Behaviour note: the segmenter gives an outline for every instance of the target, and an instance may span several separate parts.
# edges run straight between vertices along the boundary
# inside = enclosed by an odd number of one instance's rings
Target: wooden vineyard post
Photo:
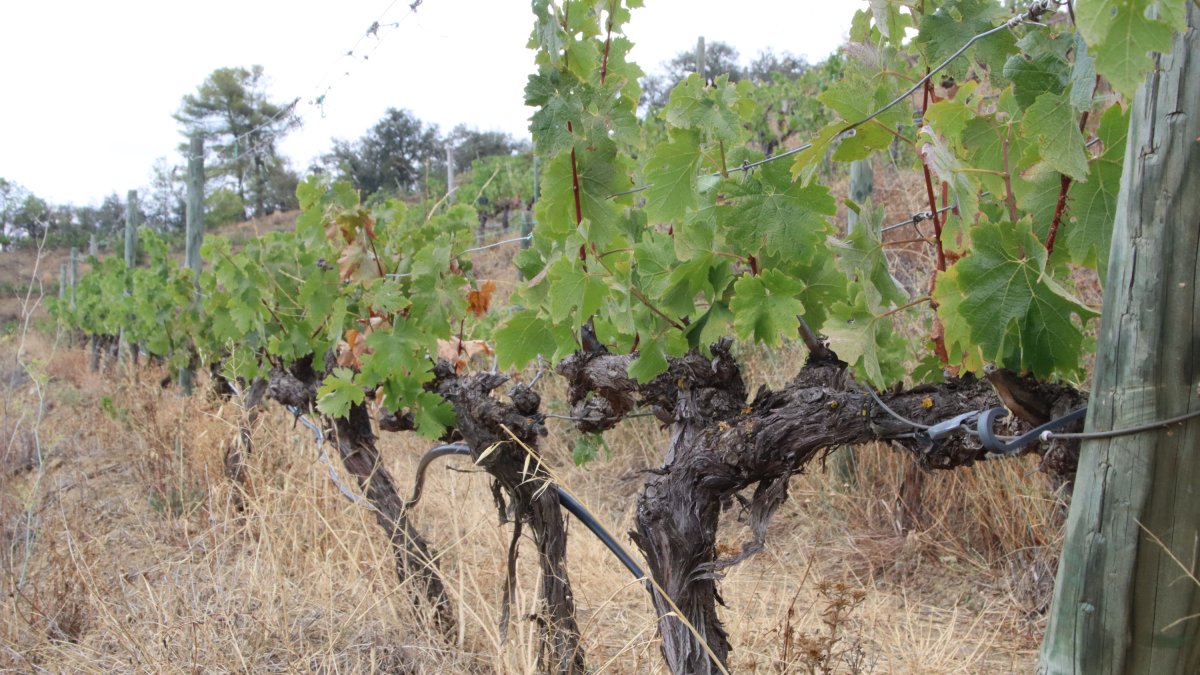
[[[1195,575],[1196,543],[1200,528],[1200,420],[1169,428],[1084,442],[1048,626],[1041,652],[1040,673],[1200,673],[1200,588]],[[1200,192],[1200,7],[1187,4],[1189,30],[1175,37],[1171,53],[1156,56],[1157,66],[1134,97],[1116,212],[1093,385],[1085,430],[1094,431],[1128,428],[1198,410],[1197,383],[1200,378],[1200,357],[1195,348],[1200,329],[1197,305]]]
[[[185,266],[194,273],[197,286],[197,303],[199,290],[198,286],[202,263],[200,256],[200,248],[203,240],[204,226],[204,147],[202,135],[196,134],[190,140],[188,157],[187,174],[186,231],[185,240]],[[194,372],[190,364],[180,369],[179,384],[185,394],[190,394],[193,388]]]
[[[446,198],[448,203],[452,203],[455,201],[454,196],[454,176],[455,170],[453,152],[452,146],[448,145],[445,147],[447,179],[447,187]]]
[[[135,263],[136,239],[136,229],[138,225],[138,196],[136,190],[129,190],[127,194],[125,225],[124,252],[124,258],[127,269],[132,269]],[[118,343],[118,360],[127,357],[131,367],[136,359],[135,353],[136,347],[128,343],[124,327],[119,330]],[[129,294],[131,289],[127,287],[124,293]]]
[[[849,195],[850,199],[860,206],[865,208],[873,193],[873,171],[869,159],[853,161],[850,166],[850,178]],[[834,457],[834,467],[837,480],[843,484],[851,484],[855,481],[857,465],[856,447],[848,446],[836,453]],[[857,212],[847,209],[847,232],[851,234],[860,223]]]

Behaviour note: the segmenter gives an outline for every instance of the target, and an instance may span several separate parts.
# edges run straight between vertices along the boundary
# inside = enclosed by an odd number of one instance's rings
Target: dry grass
[[[29,338],[32,376],[5,373],[0,515],[4,536],[0,562],[0,668],[28,671],[534,672],[536,661],[535,625],[517,620],[506,644],[496,635],[508,529],[499,527],[485,477],[459,458],[435,469],[414,518],[438,552],[461,626],[454,641],[436,635],[406,589],[397,587],[387,545],[367,511],[342,499],[318,460],[312,437],[273,407],[257,427],[244,512],[233,508],[233,486],[222,478],[221,459],[241,414],[235,407],[158,389],[156,373],[92,375],[81,352],[58,349],[44,338]],[[829,663],[838,672],[1025,672],[1031,667],[1058,542],[1061,507],[1029,465],[1007,463],[927,477],[922,528],[901,536],[896,529],[895,497],[907,459],[885,447],[860,448],[853,486],[839,485],[818,468],[793,482],[793,496],[773,522],[766,552],[732,570],[722,584],[736,672],[821,672],[813,663]],[[573,524],[569,560],[589,662],[600,672],[661,672],[652,609],[644,592],[589,533]],[[616,534],[630,530],[642,470],[656,465],[665,435],[652,424],[641,420],[607,436],[614,455],[582,469],[569,464],[573,431],[556,427],[542,450],[564,482]],[[398,484],[406,487],[424,444],[388,435],[381,444]],[[45,383],[47,414],[39,430],[43,469],[40,481],[30,441],[34,381]],[[535,596],[532,546],[525,545],[514,617],[529,616]],[[744,537],[736,510],[727,514],[721,542],[735,547]],[[832,588],[859,599],[829,625]],[[751,377],[780,359],[749,358]],[[560,383],[549,381],[546,399],[561,398]],[[811,655],[829,647],[826,662]],[[2,363],[13,364],[10,342]]]

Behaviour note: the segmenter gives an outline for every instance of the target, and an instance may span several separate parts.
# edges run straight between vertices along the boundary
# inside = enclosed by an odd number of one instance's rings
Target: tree
[[[802,76],[810,66],[804,58],[787,52],[777,54],[770,48],[760,53],[751,63],[745,72],[746,78],[758,83],[769,83],[776,77],[791,80]]]
[[[777,54],[771,49],[763,50],[746,69],[739,64],[739,54],[736,48],[722,41],[714,41],[705,45],[705,76],[710,79],[725,75],[733,82],[746,79],[762,84],[770,83],[777,77],[783,80],[793,80],[801,76],[810,67],[804,58],[786,51]],[[645,77],[642,81],[643,94],[641,104],[651,109],[658,109],[666,104],[670,91],[691,73],[697,72],[695,48],[681,51],[673,58],[662,65],[663,72]]]
[[[19,234],[31,240],[37,240],[53,222],[53,214],[51,206],[46,202],[21,185],[0,177],[0,220],[6,233]]]
[[[368,195],[383,191],[409,192],[417,190],[423,181],[427,163],[433,171],[444,166],[442,145],[435,125],[425,125],[409,111],[389,107],[382,119],[357,141],[335,140],[333,150],[322,159],[335,173],[349,178],[357,189]]]
[[[288,199],[272,191],[281,182],[272,178],[273,174],[286,169],[286,164],[277,156],[277,142],[298,124],[293,110],[299,98],[287,103],[269,101],[266,90],[267,83],[262,66],[256,65],[249,68],[221,68],[214,71],[199,86],[196,93],[185,95],[175,118],[182,124],[185,137],[200,133],[205,139],[206,152],[211,151],[216,157],[216,163],[205,162],[211,169],[211,175],[227,177],[236,184],[236,193],[244,203],[252,204],[254,216],[266,215]]]
[[[498,131],[479,131],[460,124],[447,135],[444,142],[453,148],[455,166],[460,169],[468,167],[476,160],[492,156],[508,156],[520,151],[528,149],[526,144],[515,140],[508,134]]]
[[[1196,451],[1200,422],[1185,427],[1085,442],[1067,524],[1067,533],[1041,658],[1044,673],[1194,673],[1200,671],[1200,586],[1195,577],[1196,538],[1200,535],[1200,455]],[[1196,394],[1200,363],[1195,352],[1197,314],[1193,291],[1200,282],[1197,178],[1200,174],[1200,108],[1200,8],[1185,3],[1190,30],[1175,37],[1173,50],[1156,58],[1156,67],[1134,98],[1115,226],[1087,429],[1125,428],[1198,410]],[[1095,42],[1096,32],[1087,32],[1089,42]]]
[[[166,231],[173,230],[182,232],[185,222],[186,200],[186,186],[182,176],[181,167],[169,164],[165,158],[158,158],[153,165],[149,192],[142,201],[147,214],[147,221],[158,225],[161,230]]]
[[[641,103],[653,110],[664,106],[671,90],[691,73],[698,72],[696,53],[695,49],[681,51],[669,61],[660,65],[664,72],[643,78],[642,83],[643,94]],[[738,63],[739,54],[736,48],[722,41],[707,42],[705,48],[705,74],[708,79],[724,75],[735,82],[744,78],[747,74]]]

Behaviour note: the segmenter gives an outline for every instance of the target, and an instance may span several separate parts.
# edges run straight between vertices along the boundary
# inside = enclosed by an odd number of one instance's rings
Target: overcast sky
[[[533,53],[525,47],[533,21],[528,2],[521,0],[425,0],[412,12],[408,0],[317,1],[313,0],[210,0],[188,3],[169,0],[59,1],[0,2],[0,67],[3,101],[0,105],[0,176],[21,184],[53,203],[97,204],[106,194],[146,187],[157,157],[179,164],[179,126],[172,117],[182,99],[218,67],[263,65],[272,100],[283,102],[299,97],[303,127],[291,133],[281,147],[300,172],[331,146],[331,138],[356,139],[390,107],[405,108],[447,132],[458,123],[528,137],[522,87],[533,66]],[[702,36],[735,45],[745,63],[767,47],[819,61],[840,45],[848,32],[851,16],[867,0],[645,0],[646,7],[635,11],[626,31],[636,45],[631,57],[649,73]],[[377,38],[364,35],[376,19],[383,25]],[[311,102],[327,91],[323,107]]]

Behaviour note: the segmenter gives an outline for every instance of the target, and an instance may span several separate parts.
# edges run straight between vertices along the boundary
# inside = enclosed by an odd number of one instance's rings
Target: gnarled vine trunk
[[[762,550],[768,520],[787,495],[788,479],[818,455],[838,447],[880,439],[891,439],[913,453],[922,467],[950,469],[986,459],[986,452],[971,435],[951,435],[934,442],[912,433],[913,429],[883,410],[866,390],[851,380],[844,364],[831,355],[811,359],[788,386],[778,393],[762,387],[750,403],[727,340],[713,346],[711,359],[695,353],[671,360],[668,371],[647,384],[638,384],[625,374],[633,357],[583,351],[565,359],[558,368],[571,384],[572,415],[586,419],[577,426],[585,432],[608,429],[635,406],[649,406],[673,431],[664,466],[653,472],[640,496],[633,538],[645,556],[652,576],[671,600],[655,597],[663,654],[672,673],[706,674],[720,671],[713,658],[725,664],[731,649],[716,609],[720,571]],[[910,419],[931,423],[965,412],[998,407],[1000,400],[987,382],[970,377],[882,396],[889,407]],[[719,512],[741,489],[755,488],[747,503],[753,537],[732,557],[720,560],[715,547]],[[1053,441],[1042,449],[1044,467],[1069,476],[1074,470],[1078,443]],[[1040,392],[1056,417],[1087,403],[1082,395],[1067,386],[1040,385]],[[692,627],[669,614],[677,609]]]
[[[566,566],[566,527],[557,492],[537,455],[538,437],[545,433],[537,414],[541,399],[524,385],[518,385],[509,392],[510,401],[505,402],[490,394],[509,378],[495,373],[481,373],[459,378],[444,361],[435,368],[435,390],[453,404],[457,416],[456,431],[471,449],[476,462],[495,479],[493,491],[502,518],[515,520],[514,540],[510,552],[510,590],[517,539],[524,524],[529,526],[538,550],[540,573],[540,607],[536,617],[541,634],[540,667],[542,671],[564,675],[585,672],[584,652],[581,647],[573,594]]]

